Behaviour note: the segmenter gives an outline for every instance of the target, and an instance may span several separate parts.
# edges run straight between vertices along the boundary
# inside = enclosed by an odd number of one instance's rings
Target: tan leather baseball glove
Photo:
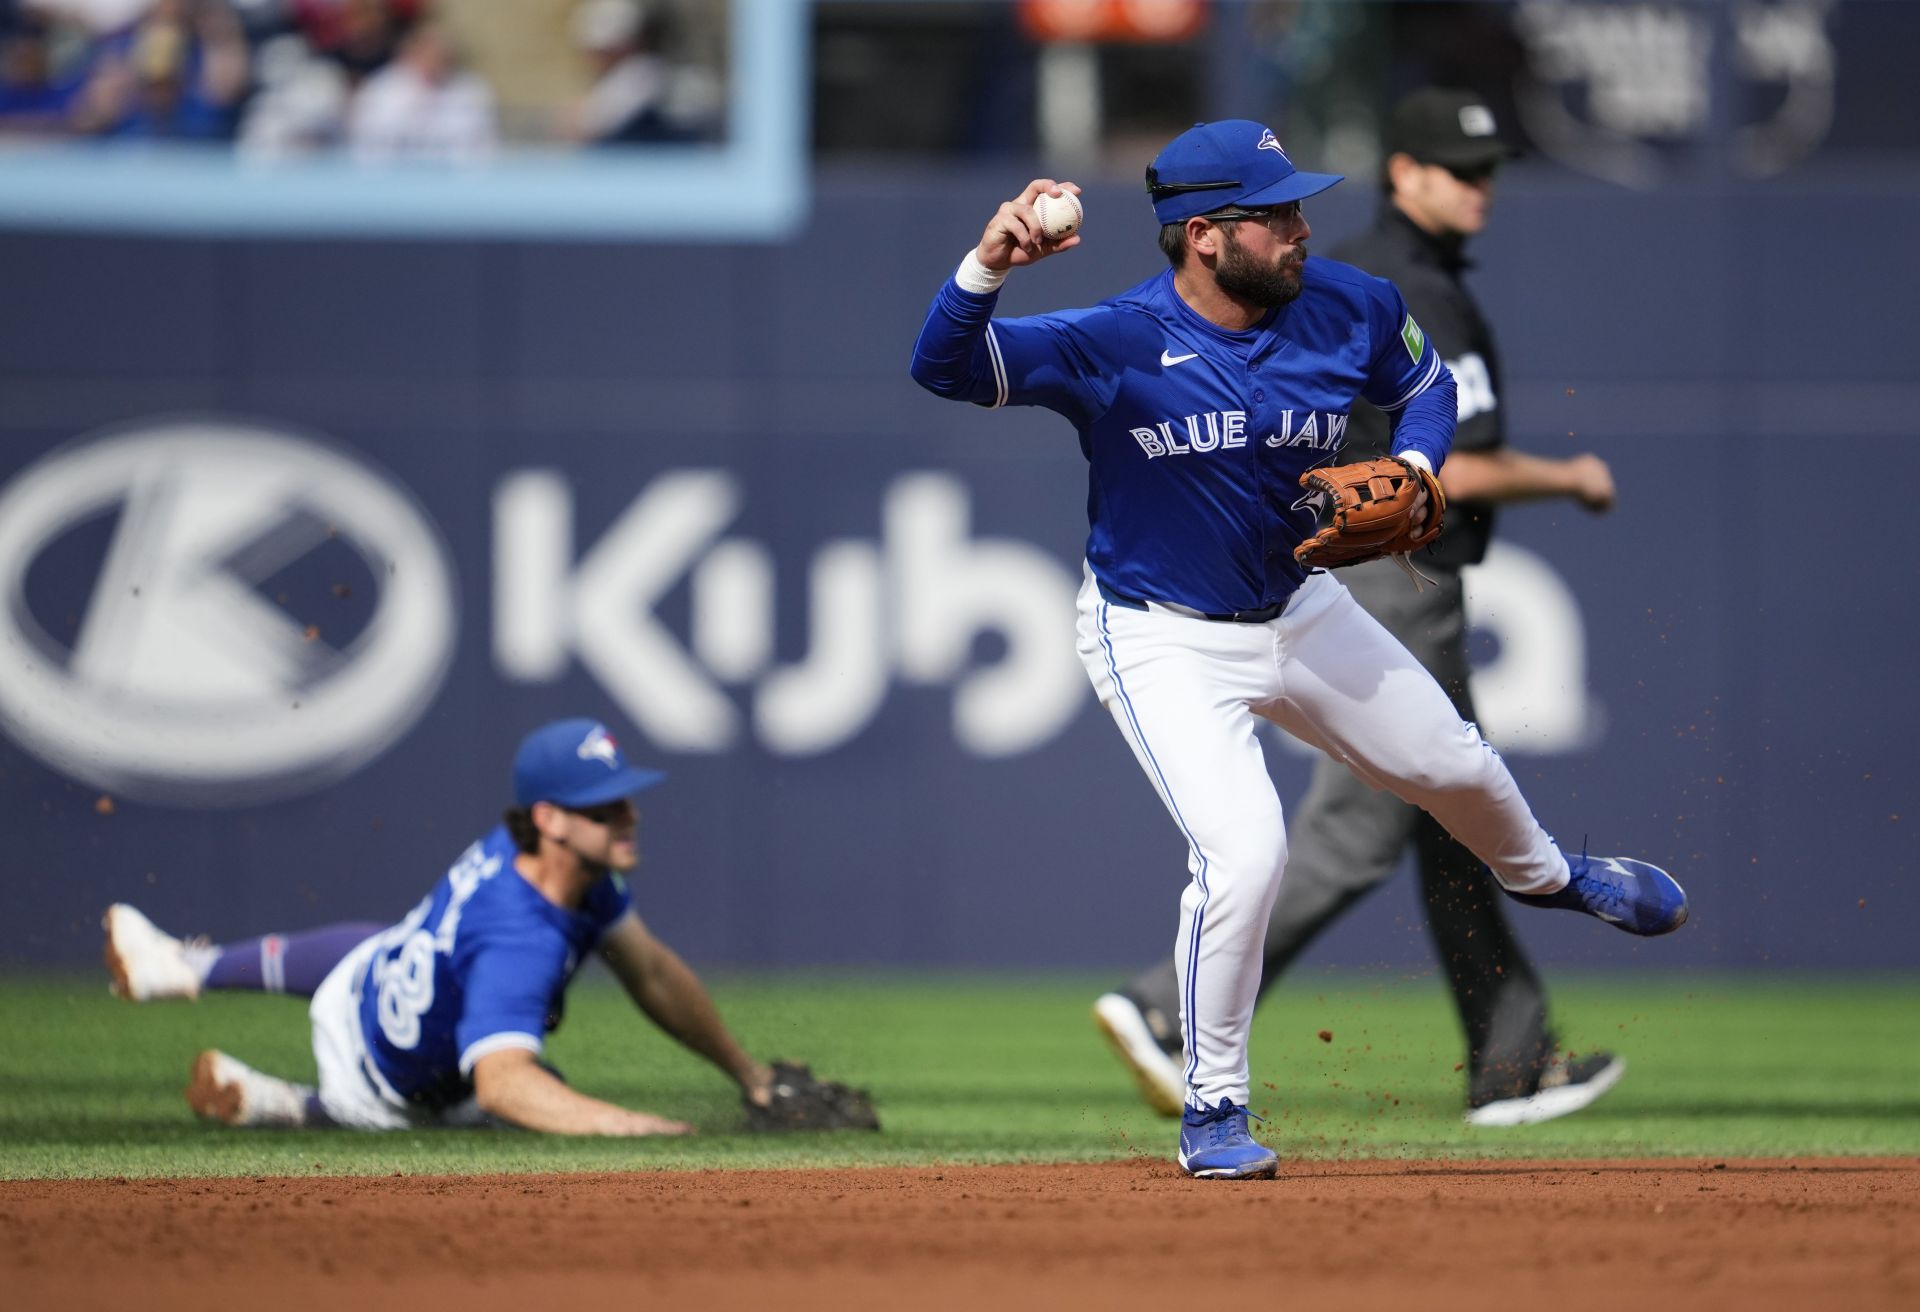
[[[1390,556],[1399,556],[1425,546],[1439,536],[1444,522],[1445,496],[1435,475],[1400,457],[1391,456],[1307,471],[1299,481],[1308,491],[1308,502],[1318,500],[1320,528],[1293,551],[1296,561],[1309,567],[1336,568]]]

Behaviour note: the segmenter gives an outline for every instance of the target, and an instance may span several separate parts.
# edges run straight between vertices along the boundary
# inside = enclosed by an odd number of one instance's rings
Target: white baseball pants
[[[428,1125],[476,1126],[488,1123],[472,1097],[450,1108],[435,1110],[410,1104],[382,1080],[370,1061],[360,1023],[361,982],[371,956],[381,947],[384,934],[375,934],[352,950],[326,977],[310,1001],[311,1041],[318,1071],[318,1092],[321,1105],[335,1125],[356,1130],[396,1130]]]
[[[312,1045],[318,1071],[318,1091],[322,1106],[337,1125],[360,1130],[408,1129],[423,1122],[397,1095],[387,1096],[372,1081],[360,1024],[360,981],[382,937],[376,934],[355,948],[327,976],[310,1001],[309,1013],[312,1027]]]
[[[1204,620],[1154,605],[1143,611],[1106,601],[1088,572],[1079,595],[1078,649],[1094,686],[1188,844],[1190,882],[1183,894],[1176,946],[1189,1102],[1246,1104],[1249,1091],[1248,1034],[1262,966],[1263,935],[1288,855],[1282,807],[1264,762],[1254,716],[1262,717],[1347,765],[1360,778],[1424,809],[1516,892],[1545,893],[1564,887],[1570,875],[1563,855],[1534,817],[1506,766],[1473,725],[1463,722],[1434,678],[1327,573],[1312,573],[1278,618],[1261,624]]]

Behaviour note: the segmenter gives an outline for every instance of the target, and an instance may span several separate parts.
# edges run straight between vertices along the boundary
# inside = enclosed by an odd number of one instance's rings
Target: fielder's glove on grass
[[[773,1077],[768,1104],[763,1106],[744,1098],[748,1128],[757,1132],[854,1129],[879,1130],[878,1118],[868,1094],[838,1082],[817,1079],[806,1064],[777,1061],[772,1064]]]

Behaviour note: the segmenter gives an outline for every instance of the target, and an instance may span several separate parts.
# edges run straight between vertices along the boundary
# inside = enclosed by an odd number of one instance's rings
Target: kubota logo
[[[972,756],[997,757],[1032,751],[1053,739],[1090,700],[1071,642],[1075,575],[1031,542],[972,535],[970,491],[953,475],[927,472],[901,475],[883,493],[880,540],[842,539],[822,544],[808,564],[809,653],[797,663],[775,659],[774,549],[755,538],[730,532],[744,499],[741,480],[726,470],[681,469],[660,474],[644,486],[605,533],[582,551],[575,540],[573,487],[558,470],[517,470],[501,482],[494,496],[494,655],[500,673],[519,682],[544,683],[566,678],[576,658],[655,744],[676,752],[715,753],[736,749],[748,734],[782,757],[819,755],[851,741],[875,719],[896,682],[951,687],[953,739]],[[684,585],[692,610],[685,640],[666,624],[656,607]],[[993,634],[1005,650],[985,666],[974,658],[980,635]],[[747,714],[726,685],[746,685]]]
[[[50,453],[0,489],[0,727],[55,768],[103,788],[157,800],[218,807],[288,795],[344,775],[398,740],[429,702],[445,674],[455,633],[452,580],[444,549],[432,524],[399,486],[336,450],[283,432],[228,423],[180,422],[86,440]],[[271,589],[317,555],[351,581],[334,584],[345,616],[337,632],[281,605]],[[70,543],[90,535],[105,542],[94,569]]]

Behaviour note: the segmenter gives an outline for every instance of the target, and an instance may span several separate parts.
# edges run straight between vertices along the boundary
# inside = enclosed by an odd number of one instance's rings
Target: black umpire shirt
[[[1452,371],[1458,388],[1459,421],[1452,449],[1459,451],[1488,451],[1505,445],[1504,418],[1498,404],[1500,369],[1492,332],[1460,279],[1468,265],[1458,240],[1444,240],[1424,232],[1391,203],[1386,203],[1370,228],[1332,250],[1330,256],[1395,283],[1413,316]],[[1491,502],[1459,501],[1448,504],[1445,529],[1439,541],[1420,556],[1420,564],[1454,569],[1483,560],[1492,530],[1494,508]],[[1384,414],[1364,402],[1356,402],[1341,460],[1355,461],[1389,453],[1392,426]]]

